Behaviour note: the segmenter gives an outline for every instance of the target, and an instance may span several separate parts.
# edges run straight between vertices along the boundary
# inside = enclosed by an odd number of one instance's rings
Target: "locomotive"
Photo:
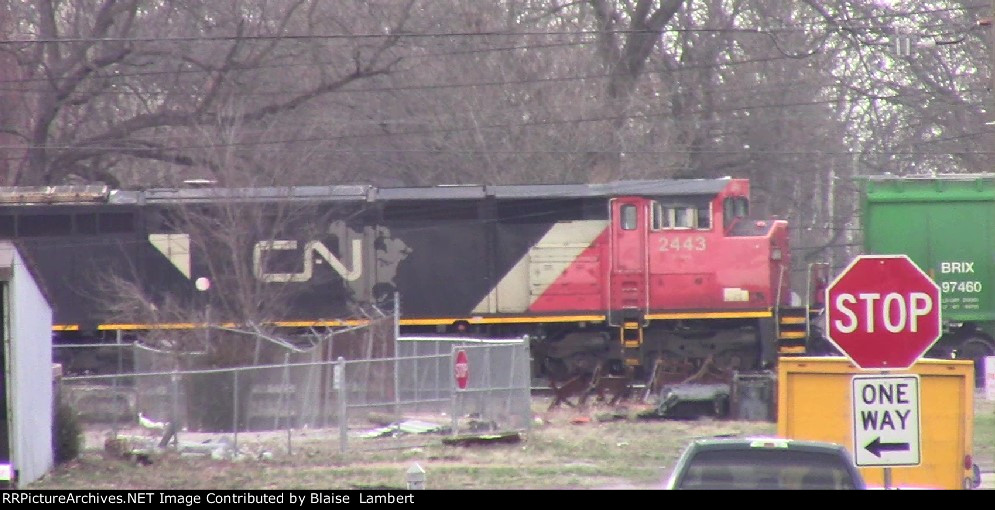
[[[211,309],[213,321],[257,321],[291,335],[306,328],[336,328],[368,317],[364,307],[390,307],[397,295],[401,334],[450,334],[500,338],[525,335],[532,340],[534,376],[559,378],[600,368],[645,377],[661,375],[677,380],[773,366],[779,355],[805,353],[814,335],[812,319],[821,309],[819,282],[828,281],[815,265],[805,270],[802,293],[791,291],[791,254],[786,220],[750,217],[750,182],[742,178],[627,181],[598,184],[536,185],[470,185],[397,188],[351,185],[250,188],[207,188],[112,190],[102,186],[73,186],[0,188],[0,237],[15,240],[53,306],[55,343],[104,341],[120,331],[139,337],[146,332],[192,327],[191,310]]]

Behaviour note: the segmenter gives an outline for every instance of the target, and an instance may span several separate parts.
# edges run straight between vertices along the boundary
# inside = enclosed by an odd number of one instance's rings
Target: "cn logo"
[[[362,249],[363,243],[361,239],[353,239],[351,243],[351,269],[346,267],[324,244],[319,241],[313,240],[306,243],[303,252],[303,270],[296,273],[268,273],[263,266],[264,252],[279,250],[291,251],[297,250],[298,242],[293,240],[283,240],[261,241],[256,243],[253,250],[253,268],[256,278],[264,282],[284,283],[289,282],[306,282],[312,279],[315,256],[319,257],[328,263],[334,271],[348,281],[358,280],[362,275]]]

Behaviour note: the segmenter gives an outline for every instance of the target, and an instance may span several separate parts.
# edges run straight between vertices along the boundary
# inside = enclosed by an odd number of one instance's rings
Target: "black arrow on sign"
[[[910,450],[910,443],[882,443],[879,436],[866,445],[865,449],[880,459],[882,451],[906,451]]]

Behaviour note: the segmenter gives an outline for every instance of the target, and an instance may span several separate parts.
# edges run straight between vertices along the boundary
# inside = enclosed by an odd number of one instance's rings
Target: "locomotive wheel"
[[[565,380],[571,375],[570,370],[566,363],[562,360],[557,358],[551,358],[547,357],[544,362],[544,372],[547,378],[558,380]]]
[[[654,362],[650,370],[652,371],[649,375],[653,387],[652,389],[653,393],[659,393],[659,388],[665,385],[678,383],[695,373],[695,368],[690,360],[671,351],[663,351],[654,357]]]
[[[957,359],[970,359],[974,361],[975,371],[975,388],[979,388],[983,386],[984,382],[984,357],[995,355],[995,346],[988,340],[984,338],[975,336],[965,339],[955,350]]]
[[[714,357],[715,367],[725,373],[730,373],[737,371],[751,370],[756,368],[756,353],[747,348],[735,348],[722,351]]]

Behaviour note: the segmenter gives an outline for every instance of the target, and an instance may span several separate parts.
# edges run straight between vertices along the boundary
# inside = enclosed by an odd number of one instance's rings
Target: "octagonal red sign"
[[[826,336],[861,369],[905,369],[910,367],[941,337],[940,289],[933,280],[905,255],[858,256],[826,289]]]

